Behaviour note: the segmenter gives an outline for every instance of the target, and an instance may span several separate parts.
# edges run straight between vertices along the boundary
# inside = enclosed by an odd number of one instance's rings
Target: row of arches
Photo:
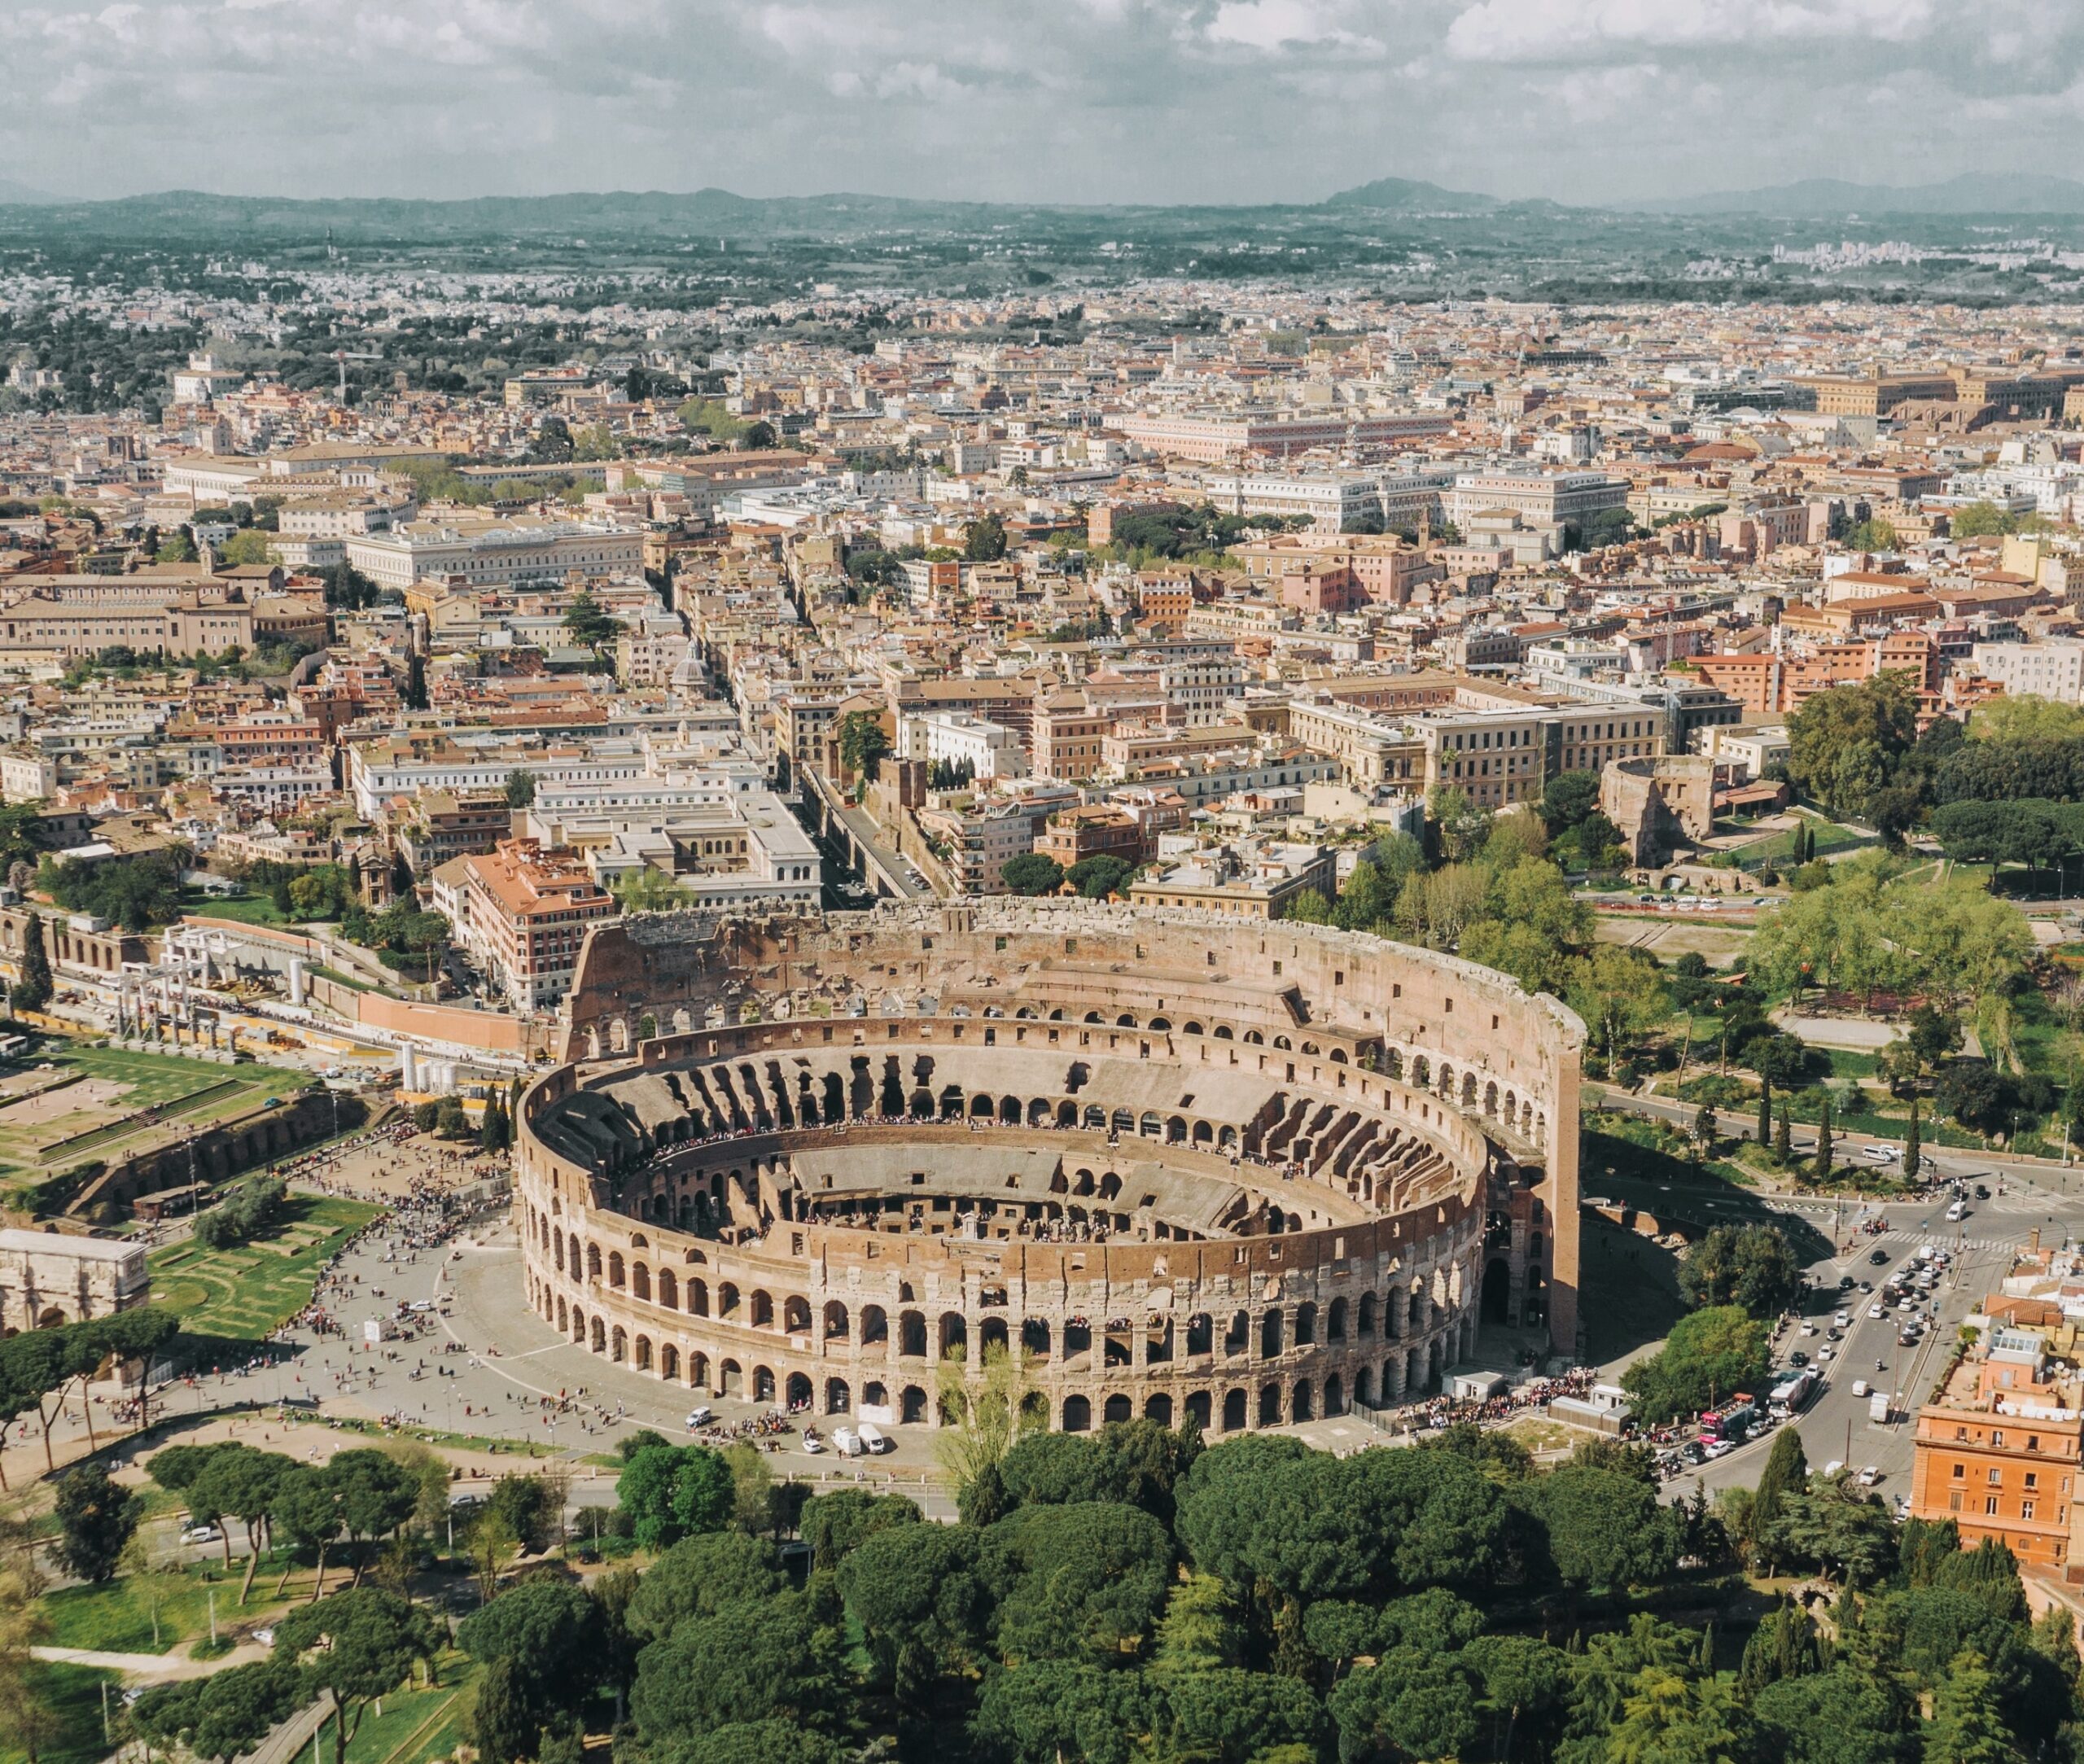
[[[1351,1403],[1370,1408],[1438,1391],[1448,1364],[1448,1341],[1438,1338],[1382,1360],[1364,1362],[1323,1377],[1243,1385],[1145,1393],[1141,1407],[1143,1416],[1170,1426],[1180,1415],[1192,1418],[1206,1430],[1230,1432],[1285,1425],[1346,1414]],[[545,1319],[572,1342],[612,1360],[717,1398],[812,1407],[830,1416],[853,1412],[856,1390],[845,1377],[827,1377],[821,1385],[811,1375],[693,1350],[684,1355],[675,1343],[660,1343],[567,1303],[561,1296],[545,1301]],[[1033,1392],[1028,1399],[1042,1417],[1070,1433],[1136,1416],[1136,1400],[1130,1392],[1073,1392],[1058,1397],[1055,1416],[1048,1416],[1049,1396]],[[865,1407],[894,1407],[903,1423],[948,1420],[946,1412],[933,1412],[923,1385],[901,1385],[893,1405],[888,1385],[872,1379],[859,1386],[859,1400]]]

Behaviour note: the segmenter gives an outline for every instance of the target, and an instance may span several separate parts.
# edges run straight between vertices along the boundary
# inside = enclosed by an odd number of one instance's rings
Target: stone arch
[[[653,1367],[653,1344],[648,1337],[641,1334],[633,1338],[633,1364],[636,1370],[650,1372]]]
[[[592,1351],[598,1353],[605,1352],[606,1345],[606,1333],[602,1320],[597,1316],[590,1321],[590,1346]]]
[[[849,1333],[849,1317],[847,1306],[840,1301],[834,1300],[827,1302],[823,1311],[823,1337],[827,1341],[847,1339]]]
[[[900,1393],[900,1418],[904,1424],[923,1422],[927,1418],[927,1399],[926,1391],[917,1385],[905,1386]]]
[[[1083,1394],[1074,1394],[1065,1398],[1062,1404],[1061,1425],[1062,1432],[1076,1433],[1089,1430],[1092,1422],[1090,1399]]]
[[[617,1363],[623,1363],[627,1356],[628,1337],[624,1328],[618,1324],[612,1330],[611,1339],[611,1358]]]
[[[1247,1392],[1242,1388],[1233,1387],[1225,1392],[1223,1401],[1222,1429],[1225,1434],[1241,1430],[1248,1425],[1249,1401]]]
[[[1134,1413],[1132,1399],[1127,1394],[1118,1392],[1106,1396],[1103,1407],[1103,1420],[1108,1424],[1124,1423],[1132,1419]]]
[[[807,1408],[812,1403],[814,1386],[810,1377],[799,1372],[788,1374],[784,1390],[786,1401],[790,1409]]]
[[[659,1370],[661,1378],[669,1381],[677,1381],[680,1370],[680,1356],[677,1346],[671,1343],[664,1343],[660,1346]]]
[[[850,1389],[845,1380],[836,1378],[828,1378],[825,1387],[825,1412],[830,1415],[839,1415],[849,1412],[852,1406]]]

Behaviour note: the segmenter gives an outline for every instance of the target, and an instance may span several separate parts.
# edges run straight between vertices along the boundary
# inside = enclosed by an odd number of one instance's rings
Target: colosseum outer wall
[[[532,1301],[600,1349],[703,1388],[795,1395],[913,1404],[943,1348],[1026,1330],[1047,1345],[1041,1378],[1058,1425],[1190,1407],[1220,1429],[1243,1403],[1250,1425],[1352,1400],[1386,1403],[1423,1386],[1473,1346],[1477,1294],[1509,1234],[1516,1305],[1538,1288],[1557,1350],[1574,1348],[1578,1276],[1577,1074],[1583,1026],[1562,1006],[1456,959],[1330,929],[1062,903],[977,902],[803,921],[707,921],[678,915],[594,930],[569,1006],[567,1054],[612,1061],[650,1030],[640,1062],[560,1069],[526,1098],[519,1167]],[[580,1090],[637,1064],[646,1073],[779,1048],[935,1046],[971,1062],[996,1041],[993,1070],[1019,1071],[1027,1114],[1076,1112],[1049,1073],[1064,1062],[1043,1037],[1084,1040],[1098,1060],[1177,1064],[1189,1084],[1197,1067],[1246,1065],[1297,1098],[1380,1110],[1426,1140],[1457,1174],[1453,1189],[1363,1218],[1332,1188],[1304,1196],[1288,1236],[1072,1246],[1022,1241],[992,1246],[779,1221],[754,1245],[703,1242],[644,1214],[643,1171],[605,1173],[545,1145],[533,1124]],[[789,1135],[661,1156],[687,1174],[756,1194],[790,1159]],[[1175,1119],[1167,1158],[1189,1175],[1199,1159],[1220,1174],[1211,1122]],[[930,1145],[961,1125],[849,1117],[853,1136]],[[1210,1340],[1244,1328],[1253,1341],[1244,1364]],[[675,1295],[670,1322],[659,1315],[662,1285]]]

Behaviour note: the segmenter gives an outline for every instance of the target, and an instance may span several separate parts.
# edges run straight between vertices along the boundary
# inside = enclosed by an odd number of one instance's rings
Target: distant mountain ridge
[[[1896,187],[1822,177],[1754,189],[1570,206],[1543,199],[1513,200],[1406,177],[1386,177],[1340,190],[1319,202],[1253,204],[1022,203],[942,200],[840,192],[802,196],[750,197],[713,186],[688,192],[620,191],[464,198],[241,196],[182,190],[91,201],[57,197],[0,178],[0,224],[13,230],[78,225],[104,235],[151,238],[159,233],[313,238],[330,231],[343,241],[536,236],[582,242],[593,231],[606,237],[668,239],[706,233],[749,238],[849,235],[888,229],[979,228],[1043,220],[1305,215],[1361,221],[1366,216],[1526,217],[1590,214],[1823,218],[1840,216],[2084,215],[2084,181],[2050,174],[1968,173],[1943,182]]]
[[[1425,181],[1388,177],[1335,193],[1321,205],[1328,208],[1368,209],[1397,212],[1492,211],[1504,206],[1500,199],[1486,194],[1453,190]]]
[[[1887,213],[1929,215],[2084,213],[2084,182],[2052,174],[1968,173],[1942,182],[1907,186],[1871,185],[1832,178],[1815,178],[1763,188],[1606,204],[1618,212],[1701,215],[1749,213],[1797,217]]]

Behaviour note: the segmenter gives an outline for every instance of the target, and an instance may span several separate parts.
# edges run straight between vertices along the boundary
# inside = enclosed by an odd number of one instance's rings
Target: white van
[[[834,1429],[832,1436],[834,1447],[841,1458],[852,1458],[858,1455],[860,1450],[860,1444],[856,1432],[842,1425]]]
[[[1968,1210],[1965,1202],[1956,1199],[1947,1209],[1944,1218],[1949,1222],[1958,1222],[1965,1219]]]
[[[873,1424],[865,1422],[860,1425],[856,1434],[861,1450],[869,1455],[880,1455],[893,1450],[893,1444]]]
[[[1852,1394],[1858,1399],[1865,1399],[1869,1395],[1870,1386],[1866,1380],[1856,1380],[1852,1385]]]
[[[698,1405],[690,1411],[686,1418],[685,1426],[688,1430],[692,1431],[709,1424],[713,1420],[713,1411],[707,1405]]]

